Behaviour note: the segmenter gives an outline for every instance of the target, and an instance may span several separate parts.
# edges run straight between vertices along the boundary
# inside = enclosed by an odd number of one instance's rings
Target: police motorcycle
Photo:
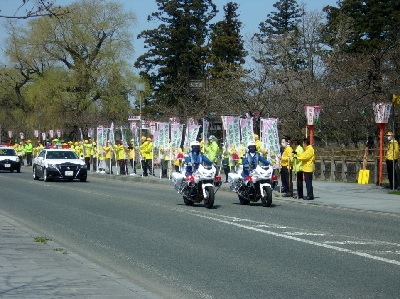
[[[275,187],[277,183],[277,179],[274,175],[274,169],[270,162],[259,154],[255,152],[255,142],[250,142],[248,146],[249,151],[242,159],[242,165],[240,165],[237,172],[232,172],[228,174],[228,180],[231,190],[237,194],[241,205],[247,205],[251,202],[257,202],[261,200],[262,205],[269,208],[272,204],[272,191]],[[261,162],[265,165],[262,166],[257,162]]]
[[[183,198],[185,205],[192,206],[196,203],[200,203],[203,201],[206,208],[210,209],[214,206],[215,195],[222,183],[221,177],[217,175],[217,170],[214,164],[206,157],[199,152],[200,146],[199,142],[196,141],[191,143],[192,150],[185,159],[186,167],[186,173],[174,172],[172,174],[172,180],[175,189],[179,194],[183,195]],[[207,164],[203,165],[205,161]]]

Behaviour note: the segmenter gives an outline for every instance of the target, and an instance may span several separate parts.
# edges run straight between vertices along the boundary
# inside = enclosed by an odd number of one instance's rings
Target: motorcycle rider
[[[244,180],[247,176],[249,176],[251,170],[254,170],[257,166],[259,162],[263,163],[266,166],[272,165],[271,164],[267,159],[260,155],[260,153],[256,151],[256,143],[252,141],[250,141],[247,146],[248,152],[244,154],[244,155],[241,160],[242,160],[242,165],[243,167],[242,176]]]
[[[212,164],[212,161],[200,151],[200,144],[198,141],[194,141],[190,143],[191,151],[187,153],[186,158],[185,156],[186,170],[185,174],[186,176],[190,175],[198,169],[199,165],[203,163],[204,162],[210,165]]]

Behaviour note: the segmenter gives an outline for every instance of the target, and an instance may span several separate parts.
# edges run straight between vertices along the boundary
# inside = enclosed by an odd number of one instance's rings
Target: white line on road
[[[262,229],[258,227],[237,223],[241,220],[242,221],[255,222],[248,219],[238,219],[236,216],[234,221],[226,220],[230,218],[224,215],[208,214],[213,216],[209,216],[203,213],[192,210],[186,210],[180,209],[179,208],[180,212],[185,212],[193,215],[199,217],[242,228],[270,235],[287,239],[308,244],[333,250],[347,253],[378,261],[379,261],[400,266],[400,261],[394,260],[389,259],[377,256],[358,251],[352,250],[314,241],[304,239],[283,233],[279,233],[267,230]],[[218,216],[225,219],[216,218],[219,217]]]

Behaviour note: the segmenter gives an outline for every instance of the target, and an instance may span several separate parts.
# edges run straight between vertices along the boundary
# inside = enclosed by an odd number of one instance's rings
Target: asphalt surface
[[[0,214],[0,270],[0,298],[65,298],[69,297],[84,298],[156,298],[158,297],[80,256],[63,248],[49,239],[46,243],[35,242],[34,238],[38,236],[37,232],[21,225],[6,215]],[[400,216],[400,195],[387,194],[389,190],[373,185],[361,185],[349,183],[323,182],[314,181],[314,187],[315,201],[302,201],[302,204],[323,205],[327,208],[331,207],[347,209],[356,209]],[[89,178],[91,176],[138,182],[143,180],[156,184],[165,184],[171,186],[171,182],[157,177],[121,176],[93,173],[89,173]],[[284,198],[276,191],[273,199],[298,202],[298,199],[290,198]],[[229,190],[228,184],[223,184],[220,190]],[[31,168],[26,167],[21,171],[30,172]]]

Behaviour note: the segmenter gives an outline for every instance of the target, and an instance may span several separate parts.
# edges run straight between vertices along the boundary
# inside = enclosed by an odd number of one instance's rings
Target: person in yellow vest
[[[106,173],[106,164],[105,160],[106,160],[104,148],[101,144],[98,148],[97,152],[98,164],[98,171],[99,173],[104,174]]]
[[[387,135],[388,143],[386,147],[386,163],[388,176],[390,187],[390,189],[395,189],[398,187],[397,174],[396,168],[399,157],[399,145],[397,141],[398,140],[395,140],[393,132],[388,132]]]
[[[33,156],[36,157],[39,155],[39,154],[44,148],[43,144],[38,141],[36,146],[33,151]]]
[[[303,197],[303,178],[302,161],[301,161],[296,157],[295,153],[297,154],[301,154],[305,151],[297,140],[293,140],[292,143],[293,155],[294,155],[291,160],[292,169],[294,170],[296,178],[297,196],[293,196],[293,198],[302,199]]]
[[[84,145],[83,143],[84,151],[84,155],[85,163],[87,166],[87,170],[90,171],[91,160],[92,154],[92,144],[88,141],[90,140],[84,140]]]
[[[28,166],[32,166],[32,161],[33,147],[30,139],[28,139],[25,144],[24,147],[24,152],[26,153],[27,165]]]
[[[217,142],[217,138],[213,135],[210,135],[209,138],[209,143],[204,146],[205,151],[206,155],[209,159],[209,160],[213,162],[217,162],[217,156],[219,151],[219,147]]]
[[[20,162],[23,167],[24,163],[24,157],[25,155],[24,146],[22,142],[20,142],[17,147],[17,151],[16,149],[18,155],[20,159]]]
[[[119,172],[120,175],[125,175],[127,174],[126,169],[126,161],[125,152],[125,148],[122,141],[118,141],[115,146],[115,150],[116,154],[117,163],[119,166],[120,167]]]
[[[306,187],[307,192],[307,196],[302,198],[305,200],[313,200],[314,198],[313,188],[312,184],[312,180],[314,169],[315,154],[314,151],[313,147],[310,143],[310,141],[308,138],[304,138],[303,141],[303,146],[304,152],[302,153],[297,153],[295,150],[294,154],[298,157],[296,158],[302,162],[302,170],[303,170]]]
[[[148,143],[147,145],[144,153],[145,153],[146,162],[149,174],[155,176],[154,170],[153,167],[153,145],[152,140],[151,138],[147,138],[146,141]]]
[[[74,146],[75,151],[79,158],[83,157],[82,156],[82,152],[81,148],[82,149],[79,143],[80,142],[76,142],[75,141]]]
[[[97,144],[94,140],[92,143],[92,159],[93,171],[99,172],[98,171],[98,155]]]
[[[107,169],[107,173],[109,174],[113,174],[112,167],[113,162],[112,159],[113,151],[114,151],[109,140],[108,139],[106,145],[103,149],[105,153],[105,158]]]
[[[141,139],[141,144],[139,148],[141,157],[142,175],[144,176],[148,176],[148,168],[146,160],[146,152],[149,142],[148,144],[147,138],[146,136],[142,136]]]
[[[261,153],[261,142],[259,138],[259,135],[257,134],[253,134],[256,146],[256,151],[260,153]]]
[[[292,148],[290,145],[290,137],[284,137],[281,141],[281,145],[283,149],[283,151],[281,159],[281,175],[282,189],[282,193],[286,193],[282,196],[285,197],[291,197],[293,192],[292,187],[292,179],[291,181],[292,175],[292,171],[290,163],[290,160],[292,156]]]
[[[178,147],[177,150],[174,146],[172,149],[172,151],[175,155],[175,158],[173,163],[175,171],[178,172],[182,171],[181,170],[181,164],[184,158],[183,152],[181,147]]]

